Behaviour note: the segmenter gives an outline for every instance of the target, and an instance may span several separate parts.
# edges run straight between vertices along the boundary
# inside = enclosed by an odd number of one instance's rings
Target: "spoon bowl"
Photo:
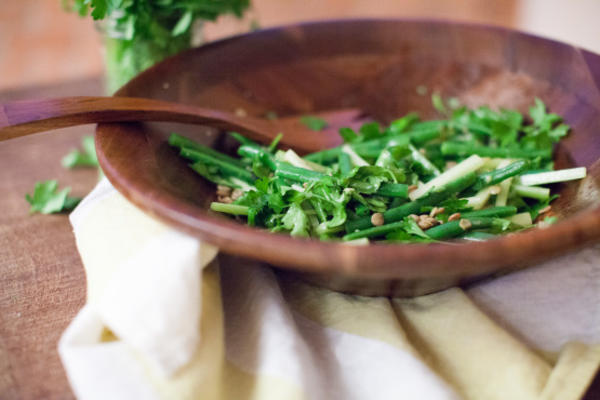
[[[285,273],[293,274],[329,288],[366,295],[412,296],[427,293],[495,274],[519,269],[598,241],[600,237],[600,101],[600,56],[572,46],[502,28],[426,20],[356,20],[312,23],[261,31],[214,43],[177,55],[142,73],[117,93],[119,97],[145,97],[233,112],[237,108],[256,118],[274,112],[281,116],[311,114],[326,110],[358,108],[383,124],[414,110],[424,119],[437,118],[429,97],[434,91],[472,107],[482,105],[510,108],[525,112],[538,96],[573,127],[571,134],[556,150],[556,168],[587,166],[589,175],[584,180],[555,186],[561,197],[552,204],[560,222],[546,229],[534,229],[485,242],[440,244],[374,244],[359,246],[290,237],[253,228],[208,210],[214,198],[214,186],[196,175],[165,141],[171,131],[185,134],[220,150],[234,152],[234,144],[221,132],[211,127],[149,123],[121,123],[99,124],[96,136],[97,155],[107,177],[122,194],[143,210],[184,231],[220,247],[221,251],[266,262]]]

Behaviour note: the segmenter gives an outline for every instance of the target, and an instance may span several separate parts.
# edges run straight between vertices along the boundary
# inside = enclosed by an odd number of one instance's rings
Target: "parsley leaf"
[[[308,237],[308,218],[305,212],[303,211],[301,206],[296,203],[292,203],[282,220],[283,224],[286,229],[290,230],[290,235],[295,236]]]
[[[405,116],[401,118],[394,120],[390,125],[388,129],[389,133],[393,135],[398,134],[407,130],[410,126],[419,121],[419,116],[415,113],[410,113]]]
[[[529,114],[533,122],[533,124],[524,128],[525,137],[521,141],[526,148],[552,148],[553,144],[557,142],[568,133],[570,127],[562,123],[562,119],[559,115],[552,113],[548,113],[545,105],[540,99],[536,98],[535,103],[529,110]]]
[[[359,136],[357,134],[353,129],[347,127],[343,127],[339,129],[339,134],[342,138],[345,143],[351,143],[356,142],[359,140]]]
[[[440,94],[436,92],[436,93],[432,94],[431,98],[433,107],[441,114],[444,115],[448,115],[448,111]]]
[[[324,119],[317,117],[308,115],[300,117],[300,122],[308,128],[314,131],[320,131],[324,129],[327,125],[327,123]]]
[[[363,166],[354,168],[350,174],[343,180],[342,185],[346,187],[354,188],[357,192],[365,194],[374,194],[384,182],[395,182],[395,177],[389,169],[378,166]]]
[[[367,141],[373,139],[375,139],[381,136],[381,129],[380,125],[376,122],[370,122],[362,125],[359,130],[361,137],[362,141]]]
[[[193,20],[193,16],[192,12],[188,10],[188,11],[183,14],[171,32],[172,36],[178,36],[183,34],[189,29],[191,25]]]
[[[405,218],[403,221],[402,228],[390,233],[386,235],[386,239],[391,241],[411,243],[418,242],[424,243],[433,242],[434,240],[429,237],[418,225],[413,219],[409,218]]]
[[[250,4],[250,0],[62,0],[64,9],[75,11],[82,16],[90,15],[95,20],[104,20],[109,19],[109,23],[103,24],[102,28],[108,39],[106,49],[107,71],[111,91],[115,90],[138,73],[169,56],[192,46],[192,28],[195,20],[214,21],[221,15],[230,14],[240,17]]]
[[[30,213],[38,212],[44,214],[48,214],[71,210],[78,204],[81,198],[69,197],[70,188],[68,187],[57,192],[58,184],[56,180],[49,180],[42,182],[37,182],[35,186],[33,195],[26,194],[25,199],[31,204]]]
[[[82,151],[77,149],[73,150],[64,157],[61,162],[64,167],[69,169],[79,167],[99,167],[98,161],[95,150],[94,139],[92,136],[87,136],[82,139]]]

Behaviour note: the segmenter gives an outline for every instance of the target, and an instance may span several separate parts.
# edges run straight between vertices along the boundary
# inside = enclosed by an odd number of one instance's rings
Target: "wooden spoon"
[[[0,104],[0,141],[49,130],[83,124],[132,121],[164,121],[206,125],[237,132],[261,143],[269,143],[279,132],[284,134],[280,144],[284,148],[292,148],[301,153],[307,153],[339,145],[341,141],[340,136],[329,131],[314,131],[305,126],[296,118],[288,118],[272,121],[255,117],[241,116],[228,112],[151,99],[127,97],[69,97],[43,100],[22,101]],[[351,121],[359,117],[360,111],[356,109],[348,109],[317,114],[331,123]]]

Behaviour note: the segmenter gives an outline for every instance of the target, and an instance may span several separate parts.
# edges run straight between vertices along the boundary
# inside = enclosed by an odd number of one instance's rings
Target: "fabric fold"
[[[248,399],[252,400],[291,399],[482,399],[580,399],[600,363],[600,300],[597,289],[600,284],[600,247],[593,247],[537,267],[475,285],[466,291],[456,288],[412,299],[373,298],[341,294],[287,277],[257,262],[224,255],[215,258],[217,249],[154,220],[127,202],[104,180],[80,205],[70,217],[88,280],[88,302],[62,336],[58,349],[74,392],[80,399]]]

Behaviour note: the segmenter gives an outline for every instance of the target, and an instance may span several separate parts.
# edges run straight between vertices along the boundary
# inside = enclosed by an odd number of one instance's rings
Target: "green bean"
[[[422,154],[412,145],[409,145],[410,153],[411,157],[415,163],[419,164],[424,175],[429,176],[439,176],[440,172],[437,167],[436,167]]]
[[[194,153],[183,153],[183,149],[188,149],[203,153],[232,164],[242,168],[244,167],[243,163],[238,159],[229,156],[211,148],[200,144],[183,136],[174,133],[169,136],[168,142],[171,146],[180,148],[180,155],[193,161],[199,161],[194,158],[189,158],[194,156]]]
[[[546,159],[551,158],[551,149],[532,149],[510,148],[501,147],[497,148],[475,145],[471,143],[449,142],[444,142],[441,147],[442,154],[446,155],[467,156],[475,154],[484,157],[509,158],[527,158],[529,159],[539,157]]]
[[[229,132],[229,135],[243,145],[245,145],[257,147],[262,147],[258,143],[236,132]]]
[[[267,166],[270,170],[275,171],[276,165],[272,155],[260,147],[256,147],[251,145],[241,145],[238,149],[238,153],[240,156],[249,158],[253,160],[258,161]]]
[[[437,190],[435,190],[416,200],[402,205],[398,207],[390,209],[383,213],[386,223],[396,222],[411,214],[419,214],[422,207],[431,206],[435,205],[444,200],[460,192],[471,185],[476,179],[476,174],[472,172],[460,178]],[[350,221],[346,225],[346,231],[350,233],[368,228],[372,226],[369,216]]]
[[[439,138],[445,125],[445,121],[426,121],[413,125],[410,132],[407,132],[410,137],[411,142],[415,145],[419,146],[431,140]]]
[[[527,169],[530,163],[526,160],[519,160],[510,164],[505,167],[501,168],[479,175],[478,179],[473,186],[473,191],[479,191],[485,187],[494,185],[500,183],[506,179],[520,174]]]
[[[517,213],[517,208],[513,206],[498,206],[496,207],[492,207],[481,210],[474,211],[463,213],[461,213],[461,218],[484,217],[495,217],[499,218],[508,217],[513,215]]]
[[[294,166],[290,164],[283,162],[276,161],[275,164],[276,164],[275,175],[293,181],[302,183],[305,182],[314,181],[316,182],[324,180],[328,176],[322,173]]]
[[[487,228],[491,227],[494,222],[494,218],[471,218],[467,219],[463,218],[462,219],[448,222],[431,228],[424,232],[431,238],[435,240],[441,240],[453,238],[458,236],[469,230]]]
[[[352,168],[352,166],[349,155],[347,153],[341,152],[338,157],[339,168],[342,175],[342,176],[346,176],[347,175],[351,172]]]
[[[241,205],[232,204],[228,203],[212,202],[209,208],[214,211],[236,215],[248,215],[249,207]]]
[[[437,121],[426,121],[433,123],[429,125],[425,125],[421,128],[415,127],[415,129],[394,135],[385,136],[367,141],[350,144],[353,150],[362,157],[376,158],[380,153],[383,148],[393,145],[402,145],[412,142],[418,145],[433,139],[439,136],[442,125]],[[307,160],[324,164],[335,162],[338,156],[342,151],[341,146],[309,154],[304,157]]]
[[[216,167],[224,174],[235,177],[249,183],[254,183],[256,178],[251,172],[234,164],[228,162],[220,158],[194,150],[183,148],[181,151],[181,155],[186,158],[208,165],[212,165]]]
[[[379,188],[375,194],[380,196],[389,197],[395,197],[408,198],[408,185],[404,184],[394,183],[382,183]]]
[[[353,240],[363,238],[367,238],[381,236],[399,229],[404,228],[405,224],[404,220],[399,222],[396,222],[373,227],[346,234],[342,239],[345,241]]]

